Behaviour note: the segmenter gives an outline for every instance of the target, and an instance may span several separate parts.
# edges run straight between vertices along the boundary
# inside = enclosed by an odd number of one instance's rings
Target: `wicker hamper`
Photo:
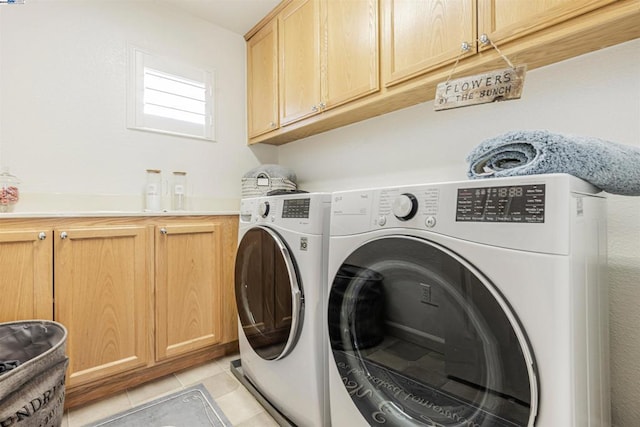
[[[61,324],[51,321],[34,320],[4,323],[0,323],[0,362],[15,361],[19,362],[18,366],[0,374],[0,426],[5,427],[60,427],[63,418],[65,391],[65,377],[68,361],[65,351],[67,331]]]
[[[279,190],[286,190],[288,191],[297,189],[297,178],[294,172],[288,169],[278,165],[266,164],[253,169],[246,173],[242,179],[242,198],[257,197],[267,195],[270,191]]]

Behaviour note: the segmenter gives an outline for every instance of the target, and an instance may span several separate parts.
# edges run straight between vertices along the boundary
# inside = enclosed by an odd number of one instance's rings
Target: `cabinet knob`
[[[311,109],[313,113],[314,112],[317,112],[318,110],[318,106],[314,105],[313,105]]]
[[[490,43],[490,40],[487,34],[482,34],[478,40],[483,44],[486,45]]]
[[[168,233],[166,228],[162,227],[164,228],[160,228],[160,230],[159,230],[161,234],[166,235]]]
[[[324,109],[326,106],[327,105],[323,102],[322,101],[319,105],[320,109]]]
[[[64,231],[60,233],[60,238],[62,239],[66,239],[68,236],[67,232],[64,232]]]
[[[276,123],[272,121],[271,123],[270,121],[270,126],[271,128],[275,128],[276,127]]]
[[[469,52],[467,51],[471,50],[471,46],[468,42],[464,41],[461,45],[461,51],[464,52]]]
[[[46,233],[44,232],[40,232],[38,235],[38,239],[41,240],[45,240],[46,238]]]

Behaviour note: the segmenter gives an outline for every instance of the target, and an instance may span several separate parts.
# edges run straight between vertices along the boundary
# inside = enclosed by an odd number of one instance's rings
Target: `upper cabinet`
[[[477,41],[486,35],[515,65],[525,65],[530,70],[640,37],[640,0],[302,0],[284,0],[281,4],[246,36],[250,57],[263,32],[277,32],[279,65],[276,71],[271,66],[255,71],[256,61],[248,60],[249,96],[249,143],[282,144],[433,99],[437,85],[447,79],[483,73],[506,66],[504,57],[488,43],[482,44]],[[256,133],[253,118],[274,113],[264,105],[271,104],[277,90],[279,98],[279,121],[264,119],[264,123],[274,123],[270,131],[264,126]],[[262,79],[263,86],[253,81],[255,75],[268,69],[269,73],[278,72],[278,79]],[[269,93],[256,102],[254,93]],[[266,29],[276,22],[277,29]]]
[[[279,79],[280,91],[280,122],[282,126],[319,113],[379,90],[378,53],[378,9],[377,0],[295,0],[284,9],[278,17],[280,72]]]
[[[378,24],[378,0],[325,0],[320,3],[321,7],[321,26],[322,30],[321,47],[321,75],[322,105],[323,109],[329,109],[378,91],[379,87]]]
[[[320,108],[320,59],[319,42],[320,38],[319,21],[319,4],[317,0],[295,0],[278,16],[279,38],[279,49],[280,121],[281,125],[285,125],[316,113]]]
[[[422,1],[388,0],[382,2],[383,16],[382,26],[384,77],[385,86],[389,86],[419,75],[446,64],[452,64],[460,56],[463,42],[468,44],[467,56],[475,53],[475,0],[450,0],[446,1],[436,0]]]
[[[379,91],[378,0],[294,0],[283,2],[280,10],[247,40],[248,133],[250,139],[262,138],[282,128],[375,92]]]
[[[539,0],[535,1],[527,0],[478,0],[478,34],[488,36],[490,40],[497,44],[500,44],[545,28],[552,26],[606,5],[618,0]]]
[[[247,42],[247,62],[248,78],[247,82],[248,100],[248,126],[249,138],[254,137],[273,130],[279,128],[278,89],[278,46],[277,19],[263,28]]]

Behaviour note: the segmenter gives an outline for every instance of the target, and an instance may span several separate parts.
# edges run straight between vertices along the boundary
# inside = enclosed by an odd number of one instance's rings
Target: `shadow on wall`
[[[248,147],[260,164],[278,164],[278,151],[277,146],[275,146],[264,144],[255,144]]]

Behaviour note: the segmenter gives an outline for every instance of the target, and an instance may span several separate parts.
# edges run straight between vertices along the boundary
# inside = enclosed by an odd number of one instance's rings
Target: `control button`
[[[417,212],[418,208],[418,202],[415,196],[409,193],[404,193],[394,199],[392,206],[392,211],[395,216],[399,219],[405,221],[410,219],[414,217]]]
[[[382,215],[378,217],[377,223],[379,226],[383,226],[385,225],[387,220],[386,217],[387,216]]]
[[[433,228],[436,224],[436,218],[433,216],[428,216],[425,221],[425,225],[429,228]]]
[[[261,203],[259,207],[259,215],[264,218],[265,218],[268,216],[270,209],[270,205],[268,201],[265,201]]]

